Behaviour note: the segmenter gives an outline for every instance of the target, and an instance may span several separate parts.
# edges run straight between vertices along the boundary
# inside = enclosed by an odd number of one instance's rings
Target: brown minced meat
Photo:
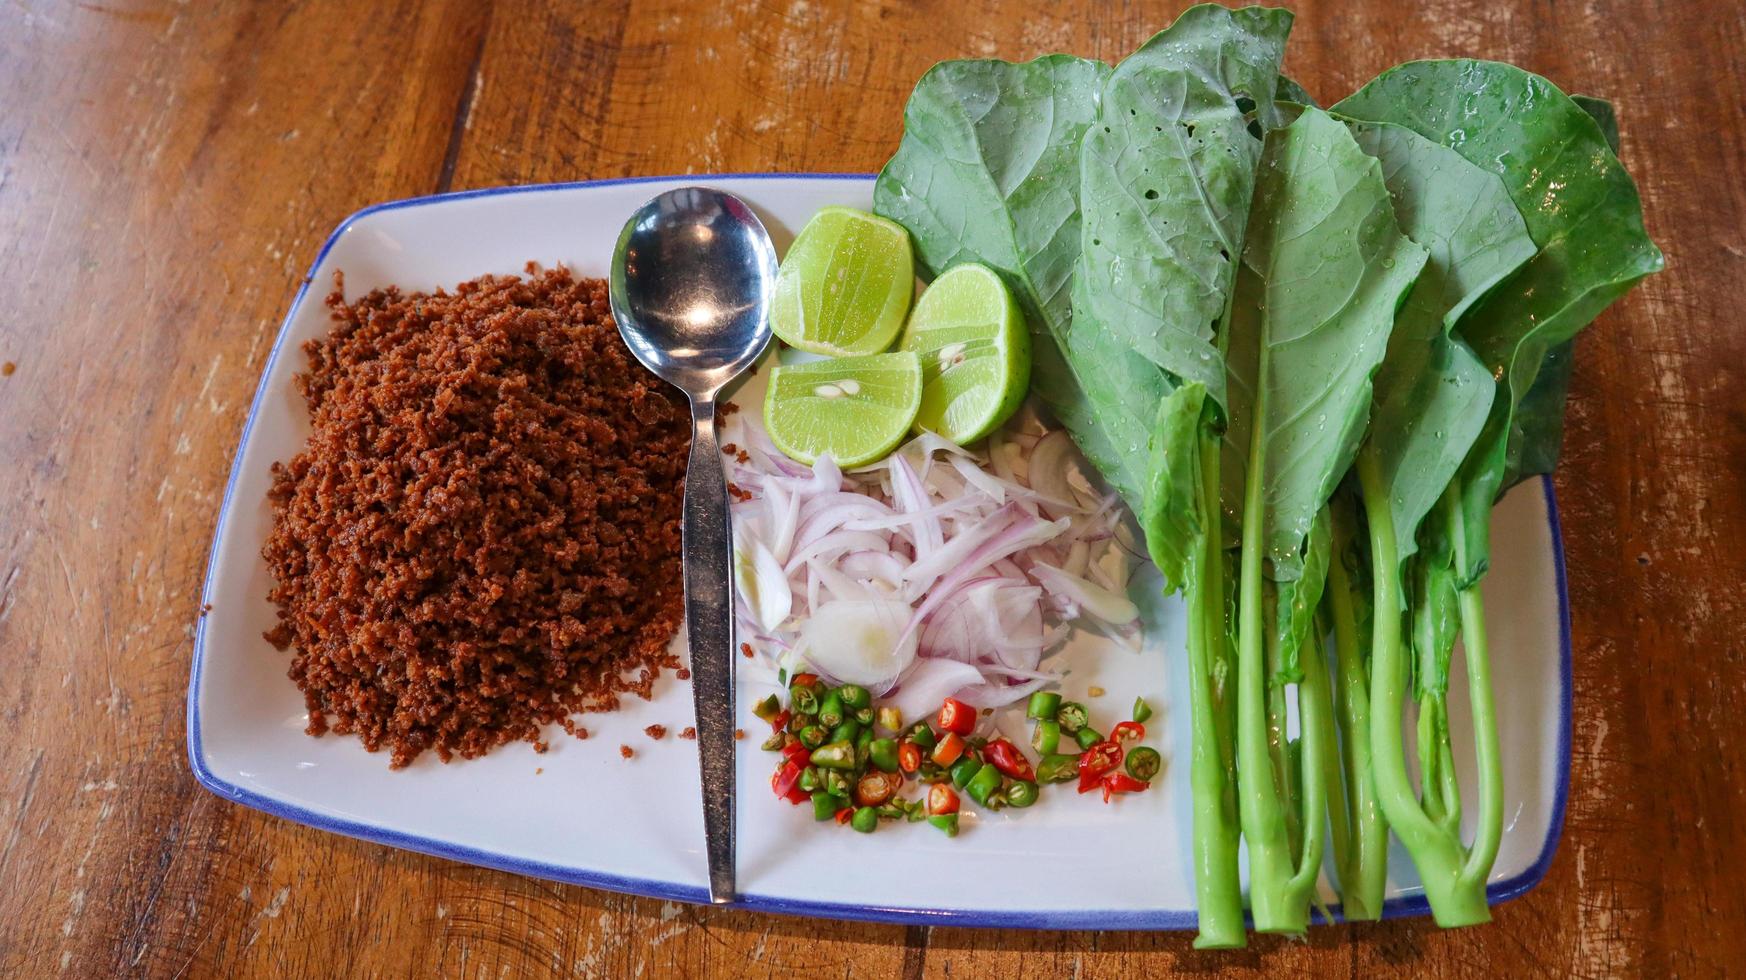
[[[690,417],[680,396],[633,362],[612,324],[605,283],[530,265],[527,278],[488,276],[430,295],[379,289],[348,305],[339,290],[327,299],[335,323],[328,337],[305,345],[311,368],[296,379],[312,417],[306,449],[273,471],[274,526],[263,552],[276,581],[270,595],[281,621],[267,639],[294,652],[289,675],[305,695],[311,733],[357,734],[370,751],[388,748],[398,769],[429,748],[444,760],[475,757],[512,740],[540,743],[541,726],[556,722],[576,732],[572,714],[612,708],[624,692],[646,697],[661,668],[677,667],[667,648],[682,618],[680,519]]]

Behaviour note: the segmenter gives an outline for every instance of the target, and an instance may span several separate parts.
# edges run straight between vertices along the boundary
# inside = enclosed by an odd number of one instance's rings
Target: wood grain
[[[367,203],[454,188],[657,173],[876,169],[896,146],[907,91],[931,62],[956,55],[1025,58],[1057,49],[1115,59],[1169,21],[1181,4],[762,0],[719,11],[671,0],[195,4],[142,0],[70,5],[15,1],[0,9],[0,279],[0,359],[19,366],[0,386],[0,976],[330,976],[1159,976],[1187,973],[1455,976],[1721,976],[1746,963],[1746,832],[1737,816],[1746,795],[1746,649],[1746,408],[1739,292],[1746,268],[1746,11],[1738,4],[1434,2],[1410,10],[1379,0],[1300,3],[1289,70],[1327,100],[1397,61],[1438,54],[1501,57],[1620,105],[1625,153],[1669,265],[1582,338],[1560,475],[1577,662],[1572,794],[1563,843],[1548,879],[1486,928],[1441,933],[1420,920],[1315,931],[1306,944],[1261,940],[1243,954],[1198,954],[1177,934],[1033,933],[861,926],[682,907],[509,876],[322,834],[222,802],[194,786],[184,754],[185,687],[200,578],[225,474],[270,338],[320,239],[345,215]]]

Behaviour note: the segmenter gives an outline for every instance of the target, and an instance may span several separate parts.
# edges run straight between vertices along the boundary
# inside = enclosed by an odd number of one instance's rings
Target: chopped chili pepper
[[[810,757],[810,748],[798,740],[782,747],[781,752],[786,759],[796,762],[803,766],[807,764]]]
[[[871,697],[867,689],[855,684],[848,684],[836,690],[844,706],[850,709],[857,710],[871,707]]]
[[[886,706],[877,709],[876,718],[878,725],[886,730],[896,733],[901,731],[902,723],[902,712],[894,706]]]
[[[1040,783],[1061,783],[1075,780],[1078,775],[1078,757],[1073,755],[1049,754],[1043,757],[1037,767],[1037,778]]]
[[[979,804],[993,808],[998,807],[998,803],[992,801],[1002,782],[1000,770],[992,764],[984,764],[969,781],[964,788],[967,794]]]
[[[929,814],[939,815],[957,813],[960,807],[960,800],[957,793],[949,786],[945,784],[936,784],[929,789],[927,797],[927,810]]]
[[[878,806],[890,801],[903,781],[900,774],[872,771],[857,780],[853,801],[860,806]]]
[[[854,807],[843,807],[835,813],[834,818],[837,823],[846,825],[850,822],[855,812]]]
[[[816,725],[808,725],[796,733],[797,740],[809,748],[816,748],[828,741],[828,734],[826,730]]]
[[[966,755],[950,768],[950,775],[951,781],[957,788],[964,788],[972,777],[982,768],[982,762],[973,755]]]
[[[1114,794],[1128,793],[1144,791],[1150,784],[1137,779],[1123,772],[1111,772],[1104,776],[1101,782],[1104,802],[1108,803]]]
[[[1133,721],[1124,721],[1117,724],[1110,733],[1110,740],[1124,745],[1130,742],[1137,742],[1144,739],[1146,732],[1144,725]]]
[[[1074,733],[1075,739],[1082,750],[1104,741],[1104,737],[1088,725],[1081,728]]]
[[[779,731],[774,733],[761,744],[761,748],[766,751],[780,751],[789,743],[788,734],[784,732]]]
[[[1026,718],[1036,720],[1054,720],[1061,704],[1062,699],[1060,693],[1039,691],[1032,694],[1027,704]]]
[[[854,811],[851,820],[851,826],[853,830],[862,833],[871,833],[877,828],[878,814],[874,807],[864,806]]]
[[[820,790],[812,793],[810,799],[813,805],[814,819],[818,821],[826,821],[831,819],[835,814],[841,801],[827,792]]]
[[[1039,787],[1034,781],[1014,781],[1006,790],[1006,799],[1008,804],[1016,808],[1024,808],[1033,805],[1039,797]]]
[[[771,721],[782,709],[778,698],[775,694],[771,694],[754,704],[753,713],[762,720]]]
[[[961,735],[955,732],[948,732],[933,749],[931,757],[936,764],[943,766],[951,766],[964,755],[966,744]]]
[[[941,830],[949,837],[956,837],[959,829],[959,815],[955,813],[928,816],[928,821],[931,825]]]
[[[885,738],[878,738],[872,740],[869,746],[871,764],[877,768],[886,772],[897,772],[900,767],[899,748],[895,739]]]
[[[984,751],[984,757],[1002,774],[1013,779],[1029,781],[1036,778],[1030,762],[1014,744],[1002,737],[988,743]]]
[[[1079,782],[1078,789],[1079,793],[1088,793],[1097,787],[1102,777],[1113,770],[1120,764],[1123,757],[1123,750],[1121,746],[1113,742],[1104,741],[1090,746],[1078,759]]]
[[[1058,709],[1055,717],[1063,731],[1069,733],[1076,733],[1089,723],[1089,712],[1084,704],[1077,702],[1064,702]]]
[[[823,788],[823,781],[817,768],[807,765],[802,771],[796,784],[802,791],[813,793]]]
[[[897,756],[899,769],[906,773],[915,773],[921,768],[922,756],[920,748],[911,742],[904,742],[898,747]]]
[[[788,709],[783,709],[767,719],[772,726],[773,731],[780,732],[784,730],[788,725],[793,716],[792,712]]]
[[[1149,704],[1141,697],[1137,697],[1134,703],[1132,714],[1132,720],[1138,723],[1143,723],[1150,719],[1153,714],[1153,710]]]
[[[832,741],[813,750],[810,757],[812,764],[824,768],[840,770],[853,769],[855,751],[854,746],[846,741]]]
[[[954,698],[946,698],[937,717],[939,726],[946,731],[962,736],[968,736],[974,729],[976,722],[976,713],[974,708]]]
[[[786,761],[772,777],[772,789],[776,795],[796,803],[809,801],[810,795],[799,791],[797,784],[803,768],[795,761]]]
[[[871,744],[873,740],[873,730],[869,727],[861,730],[858,735],[855,744],[855,767],[857,771],[864,770],[869,766],[871,754]]]
[[[923,750],[931,750],[937,745],[937,738],[926,722],[917,722],[908,733],[907,738]]]
[[[1051,754],[1056,752],[1059,745],[1061,733],[1059,723],[1051,718],[1037,721],[1033,730],[1032,745],[1040,754]]]
[[[796,673],[789,682],[791,690],[795,686],[811,688],[816,686],[819,680],[818,675],[811,673]]]
[[[1156,776],[1162,767],[1161,755],[1155,750],[1142,745],[1129,751],[1126,758],[1125,767],[1129,774],[1140,780],[1149,781]]]
[[[817,709],[820,724],[828,728],[833,728],[843,723],[846,717],[840,692],[834,690],[825,694]]]

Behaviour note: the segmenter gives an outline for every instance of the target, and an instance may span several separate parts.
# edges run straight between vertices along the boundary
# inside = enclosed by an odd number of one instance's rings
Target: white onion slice
[[[1031,572],[1045,588],[1072,601],[1082,613],[1112,625],[1132,623],[1138,619],[1139,610],[1132,601],[1085,579],[1057,568],[1039,563],[1031,568]]]
[[[800,626],[800,639],[796,649],[807,661],[840,682],[860,684],[877,694],[885,692],[916,658],[916,640],[907,628],[909,605],[896,599],[834,600],[820,604]]]

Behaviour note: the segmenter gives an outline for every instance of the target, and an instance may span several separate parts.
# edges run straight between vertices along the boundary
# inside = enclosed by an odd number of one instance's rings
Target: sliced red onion
[[[1032,575],[1048,590],[1071,600],[1081,612],[1110,625],[1120,625],[1136,622],[1140,613],[1136,605],[1125,596],[1103,588],[1085,579],[1057,568],[1039,563],[1031,569]]]

